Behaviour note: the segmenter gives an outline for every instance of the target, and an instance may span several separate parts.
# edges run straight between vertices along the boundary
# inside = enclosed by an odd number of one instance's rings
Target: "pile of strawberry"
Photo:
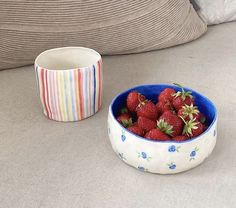
[[[175,83],[181,90],[176,92],[173,88],[167,88],[162,91],[157,98],[157,102],[156,104],[150,100],[147,100],[145,96],[136,91],[133,91],[128,94],[126,102],[126,107],[121,110],[121,114],[117,117],[117,121],[121,123],[127,129],[135,134],[146,138],[152,140],[166,141],[170,140],[179,141],[184,141],[190,138],[195,137],[203,133],[207,129],[206,122],[206,118],[204,114],[200,112],[197,106],[195,106],[195,101],[191,91],[185,91],[181,85]]]

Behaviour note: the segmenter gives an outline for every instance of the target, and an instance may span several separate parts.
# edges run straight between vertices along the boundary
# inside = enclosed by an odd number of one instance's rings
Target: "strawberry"
[[[174,89],[170,88],[167,88],[163,90],[158,97],[158,101],[160,102],[164,102],[164,103],[169,101],[170,103],[173,99],[173,94],[177,93],[176,92]]]
[[[203,133],[205,129],[204,123],[203,125],[201,122],[194,120],[196,119],[192,119],[188,121],[184,121],[185,125],[183,131],[183,135],[185,135],[191,138],[194,137],[195,137]]]
[[[156,128],[154,129],[153,129],[146,133],[144,137],[148,139],[154,140],[165,141],[170,140],[170,137],[168,136],[160,130]]]
[[[185,104],[178,112],[178,116],[183,118],[186,121],[188,121],[192,119],[196,119],[198,122],[200,119],[200,112],[196,106],[193,106],[193,104],[189,105],[187,105]]]
[[[137,116],[140,117],[140,116],[145,117],[151,120],[157,120],[158,116],[158,112],[156,107],[154,103],[150,101],[145,101],[143,102],[142,102],[138,105],[137,110]]]
[[[126,113],[125,113],[121,114],[121,115],[117,117],[117,121],[122,124],[125,128],[131,125],[132,125],[132,119],[130,115],[131,114]]]
[[[143,136],[144,134],[144,132],[140,127],[132,125],[133,126],[128,127],[127,129],[133,133],[139,136]]]
[[[181,88],[181,91],[176,92],[178,93],[173,94],[173,98],[174,97],[172,101],[172,104],[176,110],[177,111],[179,111],[185,104],[190,106],[192,103],[194,106],[194,99],[192,95],[190,94],[193,92],[189,91],[186,92],[181,85],[177,84],[174,84]]]
[[[147,118],[140,116],[139,118],[138,116],[138,120],[137,123],[138,121],[138,126],[144,130],[146,132],[150,131],[152,129],[156,128],[156,122]]]
[[[204,129],[203,131],[206,131],[208,128],[209,127],[204,124],[203,125]],[[200,122],[202,123],[201,120]]]
[[[145,96],[141,94],[136,91],[133,91],[128,94],[126,102],[128,110],[132,112],[135,112],[136,110],[136,109],[140,103],[146,100]]]
[[[166,111],[172,111],[173,109],[173,108],[170,102],[168,100],[167,102],[159,101],[156,105],[158,113],[161,114]]]
[[[139,127],[138,122],[137,121],[133,123],[132,126],[136,126]]]
[[[186,105],[183,106],[178,112],[178,116],[183,118],[186,121],[190,121],[188,120],[195,119],[197,121],[201,121],[199,122],[204,123],[206,122],[206,116],[202,113],[200,112],[196,106],[194,106],[191,104],[190,106]]]
[[[180,135],[182,132],[184,124],[181,118],[174,114],[170,111],[166,111],[161,115],[157,124],[157,126],[160,130],[173,137]]]
[[[175,141],[184,141],[188,139],[188,137],[184,135],[180,135],[180,136],[173,137],[172,139]]]
[[[172,104],[176,110],[177,111],[181,109],[185,104],[190,105],[194,103],[193,98],[189,97],[184,98],[177,96],[179,97],[175,97],[172,102]]]

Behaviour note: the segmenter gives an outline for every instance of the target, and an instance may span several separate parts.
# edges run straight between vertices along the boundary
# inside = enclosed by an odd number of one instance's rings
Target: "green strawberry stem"
[[[128,113],[128,109],[125,107],[121,109],[121,114]]]
[[[133,123],[132,122],[132,118],[128,119],[130,120],[122,120],[122,123],[125,128],[126,128],[130,127]]]
[[[179,97],[180,95],[182,99],[184,100],[187,98],[185,97],[189,97],[192,98],[192,94],[191,96],[192,92],[191,91],[187,91],[187,93],[184,89],[182,85],[181,87],[181,85],[177,83],[172,83],[175,85],[179,87],[179,89],[180,87],[182,92],[178,91],[178,92],[173,94],[174,97]]]
[[[200,120],[200,122],[204,124],[206,121],[206,117],[202,117]]]
[[[193,104],[189,105],[186,105],[186,104],[181,108],[183,108],[183,112],[184,116],[189,116],[190,119],[193,119],[193,115],[198,115],[200,113],[197,107],[198,106],[193,106]]]
[[[142,106],[143,106],[149,101],[147,99],[143,101],[141,101],[140,97],[138,97],[139,103],[136,109],[136,110]]]
[[[138,97],[139,105],[143,105],[149,100],[145,100],[143,102],[140,98],[141,94],[139,93],[138,92]]]
[[[187,124],[187,123],[183,117],[182,116],[178,116],[181,118],[185,125]]]
[[[179,87],[179,89],[180,87],[183,93],[185,92],[185,91],[182,85],[181,85],[177,83],[172,83],[175,85]]]
[[[160,130],[168,135],[172,136],[173,132],[173,126],[170,125],[162,119],[160,119],[157,123],[157,128],[160,129]]]
[[[198,129],[197,125],[199,122],[194,121],[197,119],[193,118],[195,119],[192,119],[188,121],[187,122],[182,119],[184,121],[185,125],[183,130],[183,134],[185,134],[189,136],[192,136],[193,135],[192,130],[194,129]]]

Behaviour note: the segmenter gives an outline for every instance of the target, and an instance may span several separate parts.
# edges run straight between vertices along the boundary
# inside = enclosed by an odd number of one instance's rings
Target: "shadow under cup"
[[[92,49],[81,47],[65,47],[61,48],[56,48],[45,51],[38,56],[35,61],[35,70],[39,92],[44,114],[50,119],[67,122],[68,121],[76,121],[84,119],[93,115],[100,109],[102,102],[102,62],[101,55]]]

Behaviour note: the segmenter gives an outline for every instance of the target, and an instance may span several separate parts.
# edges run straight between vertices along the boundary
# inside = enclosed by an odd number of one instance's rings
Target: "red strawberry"
[[[186,121],[190,121],[188,120],[194,119],[198,121],[200,120],[200,112],[196,106],[193,106],[193,104],[189,105],[187,105],[185,104],[178,112],[178,116],[183,118]]]
[[[145,100],[146,100],[145,96],[141,94],[136,91],[133,91],[129,93],[127,97],[126,104],[127,104],[127,108],[130,110],[128,111],[135,112],[138,105]]]
[[[163,102],[164,102],[164,103],[168,101],[171,102],[173,99],[173,94],[177,93],[176,92],[174,89],[170,88],[166,88],[166,89],[162,91],[158,97],[158,101]]]
[[[173,137],[180,135],[182,132],[184,124],[181,118],[174,114],[170,111],[166,111],[161,115],[157,124],[157,125],[160,130]]]
[[[183,135],[185,135],[192,138],[193,137],[195,137],[203,133],[205,129],[204,123],[203,125],[201,122],[194,120],[196,119],[192,119],[188,121],[185,121],[185,125],[183,131]]]
[[[193,92],[189,91],[186,92],[181,85],[177,84],[174,84],[180,87],[181,89],[181,91],[176,92],[178,93],[173,94],[174,97],[172,101],[172,104],[176,110],[177,111],[178,111],[183,107],[181,106],[188,105],[190,106],[192,103],[194,106],[194,99],[192,95],[190,94]]]
[[[203,123],[204,129],[203,131],[206,131],[208,128],[208,126],[207,126],[204,124]]]
[[[135,126],[134,125],[127,128],[127,129],[133,133],[137,135],[142,136],[144,135],[144,131],[140,128],[141,127]]]
[[[158,113],[161,114],[166,111],[172,111],[173,109],[173,108],[170,102],[169,101],[165,102],[159,101],[156,105]]]
[[[136,126],[139,127],[137,120],[136,122],[134,122],[132,126]]]
[[[170,140],[170,137],[168,136],[160,130],[156,128],[154,129],[153,129],[146,133],[144,137],[148,139],[155,140],[165,141]]]
[[[130,115],[131,114],[125,113],[121,114],[121,115],[117,117],[117,121],[121,123],[124,127],[128,127],[128,126],[132,125],[132,119]]]
[[[143,101],[145,102],[141,102],[137,108],[137,116],[140,117],[140,116],[148,118],[155,121],[156,119],[157,121],[158,116],[158,112],[156,107],[154,103],[150,101]]]
[[[188,137],[184,135],[180,135],[180,136],[173,137],[172,139],[175,141],[184,141],[188,139]]]
[[[176,110],[177,111],[181,109],[183,105],[184,107],[185,103],[186,105],[190,105],[194,103],[193,98],[189,97],[189,96],[185,98],[183,98],[179,96],[177,97],[175,97],[172,102],[172,104]]]
[[[144,130],[146,132],[150,131],[152,129],[156,128],[156,122],[147,118],[143,117],[139,116],[141,117],[138,117],[138,126]]]

